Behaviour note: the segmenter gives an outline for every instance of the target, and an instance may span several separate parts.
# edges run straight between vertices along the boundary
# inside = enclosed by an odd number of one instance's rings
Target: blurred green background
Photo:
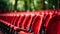
[[[31,10],[29,11],[35,10],[48,9],[57,9],[58,7],[58,0],[0,0],[0,10],[18,10],[22,11],[25,10]]]

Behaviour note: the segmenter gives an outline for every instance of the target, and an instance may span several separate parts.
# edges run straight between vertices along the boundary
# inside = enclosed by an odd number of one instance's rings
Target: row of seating
[[[37,12],[19,12],[19,13],[5,13],[5,14],[0,14],[0,22],[4,23],[6,25],[14,30],[19,32],[18,34],[41,34],[42,33],[42,34],[45,33],[45,34],[60,34],[59,32],[60,32],[59,29],[60,27],[59,26],[60,26],[60,18],[59,17],[60,17],[60,12],[58,10],[46,10],[44,11],[44,10],[41,10]],[[44,30],[46,30],[44,32],[43,31],[41,31],[44,26]],[[56,31],[54,30],[55,29],[54,26],[58,27],[56,28],[57,30]],[[55,24],[55,23],[58,23],[58,24]],[[58,25],[59,24],[59,25]],[[58,29],[57,29],[58,28]]]

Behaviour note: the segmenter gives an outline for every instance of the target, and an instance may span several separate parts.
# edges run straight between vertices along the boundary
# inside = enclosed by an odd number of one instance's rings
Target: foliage
[[[34,10],[32,9],[38,10],[42,9],[42,5],[40,4],[42,4],[42,0],[19,0],[17,2],[17,8],[15,9],[20,10],[26,10],[24,9],[30,10]],[[7,10],[14,10],[15,0],[0,0],[0,9]],[[56,0],[43,0],[44,2],[44,8],[47,9],[56,9],[58,6],[58,1]],[[26,1],[26,3],[24,2]]]

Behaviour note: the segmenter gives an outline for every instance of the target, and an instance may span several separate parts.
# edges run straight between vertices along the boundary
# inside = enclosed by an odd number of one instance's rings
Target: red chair
[[[21,17],[21,20],[19,24],[19,27],[24,27],[24,23],[23,25],[25,19],[25,15]]]
[[[17,27],[19,27],[19,24],[23,16],[20,15],[20,16],[17,22]]]
[[[17,22],[17,24],[16,24],[18,26],[14,27],[14,30],[19,30],[20,31],[19,29],[20,29],[25,26],[23,26],[24,20],[25,19],[25,15],[24,15],[20,17],[19,22]],[[17,24],[18,24],[18,25]]]
[[[46,32],[46,34],[60,34],[60,28],[59,30],[60,26],[59,28],[60,24],[60,15],[57,15],[58,13],[54,15],[49,22]]]
[[[21,16],[15,16],[14,24],[13,25],[17,26],[17,23],[20,17]]]
[[[43,16],[37,16],[34,21],[32,27],[32,31],[33,29],[34,34],[39,34],[39,32],[41,29],[42,22],[43,18]]]
[[[7,21],[8,23],[12,23],[11,22],[13,18],[13,16],[6,16],[6,20],[4,21]]]
[[[22,31],[18,34],[34,34],[32,33],[37,34],[39,34],[39,32],[41,28],[42,23],[43,15],[38,15],[34,20],[32,23],[33,23],[32,26],[32,31],[34,32],[30,33],[32,32],[26,32]]]
[[[25,25],[26,30],[29,30],[30,26],[31,25],[33,16],[30,15],[26,17],[25,23],[24,27]]]
[[[58,27],[57,34],[60,34],[60,21],[58,21]]]
[[[6,16],[0,16],[0,19],[5,21],[6,20]]]
[[[12,18],[11,23],[13,26],[15,19],[16,16],[13,16],[13,20]]]
[[[44,23],[45,28],[47,28],[48,25],[51,18],[52,18],[53,15],[50,11],[47,16],[46,14],[46,17]]]

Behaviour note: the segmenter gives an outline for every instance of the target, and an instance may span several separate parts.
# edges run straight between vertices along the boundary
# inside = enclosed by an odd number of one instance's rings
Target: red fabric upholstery
[[[10,24],[11,24],[10,27],[11,28],[15,27],[11,25],[14,25],[15,16],[13,16],[13,17]]]
[[[39,33],[42,23],[43,16],[37,16],[34,21],[32,27],[32,31],[33,29],[34,34],[39,34]]]
[[[23,16],[20,16],[19,20],[17,21],[17,25],[19,28],[19,23],[21,23],[21,20]]]
[[[60,26],[59,28],[60,24],[60,16],[56,15],[50,20],[48,27],[47,28],[46,34],[60,34],[60,28],[59,30]]]
[[[0,20],[1,19],[5,21],[6,20],[6,16],[0,16]]]
[[[60,20],[58,23],[58,29],[57,34],[60,34]]]
[[[32,20],[33,17],[30,15],[26,17],[25,24],[26,30],[29,30]]]
[[[20,32],[18,33],[20,34],[33,34],[31,33],[22,31]]]
[[[13,25],[14,24],[15,16],[12,16],[11,24]]]
[[[47,28],[48,25],[50,20],[51,19],[53,14],[51,12],[47,15],[46,16],[44,23],[44,26]]]
[[[7,25],[8,27],[13,28],[14,30],[20,31],[19,34],[33,34],[34,33],[34,34],[39,34],[40,29],[41,30],[41,27],[43,22],[43,26],[47,29],[45,31],[46,31],[46,34],[60,34],[60,10],[55,10],[55,9],[54,10],[39,10],[38,12],[17,12],[17,13],[5,13],[5,14],[0,14],[0,22],[4,23],[5,25]],[[27,30],[29,30],[30,26],[32,26],[32,30],[33,32],[27,32]],[[43,11],[41,12],[41,11]],[[42,22],[42,21],[44,21]],[[32,23],[32,25],[31,24]],[[43,14],[42,13],[43,13]],[[27,14],[28,14],[28,15]],[[34,14],[34,15],[33,14]],[[26,15],[27,15],[27,16]],[[33,15],[33,16],[32,15]]]
[[[20,17],[21,16],[16,16],[14,21],[14,25],[17,26],[17,23]]]
[[[25,15],[24,16],[23,15],[19,24],[19,27],[24,27],[24,25]]]
[[[32,27],[31,22],[28,22],[31,21],[31,19],[33,19],[32,21],[34,21],[34,20],[37,16],[35,15],[36,13],[34,15],[31,14],[31,15],[29,15],[26,17],[25,26],[27,26],[28,24],[31,25]],[[28,28],[26,29],[26,31],[20,31],[19,34],[32,34],[33,33],[27,32],[27,30],[29,29],[29,25]],[[28,19],[28,18],[30,18]],[[33,18],[32,17],[33,17]],[[30,19],[31,18],[31,19]]]

